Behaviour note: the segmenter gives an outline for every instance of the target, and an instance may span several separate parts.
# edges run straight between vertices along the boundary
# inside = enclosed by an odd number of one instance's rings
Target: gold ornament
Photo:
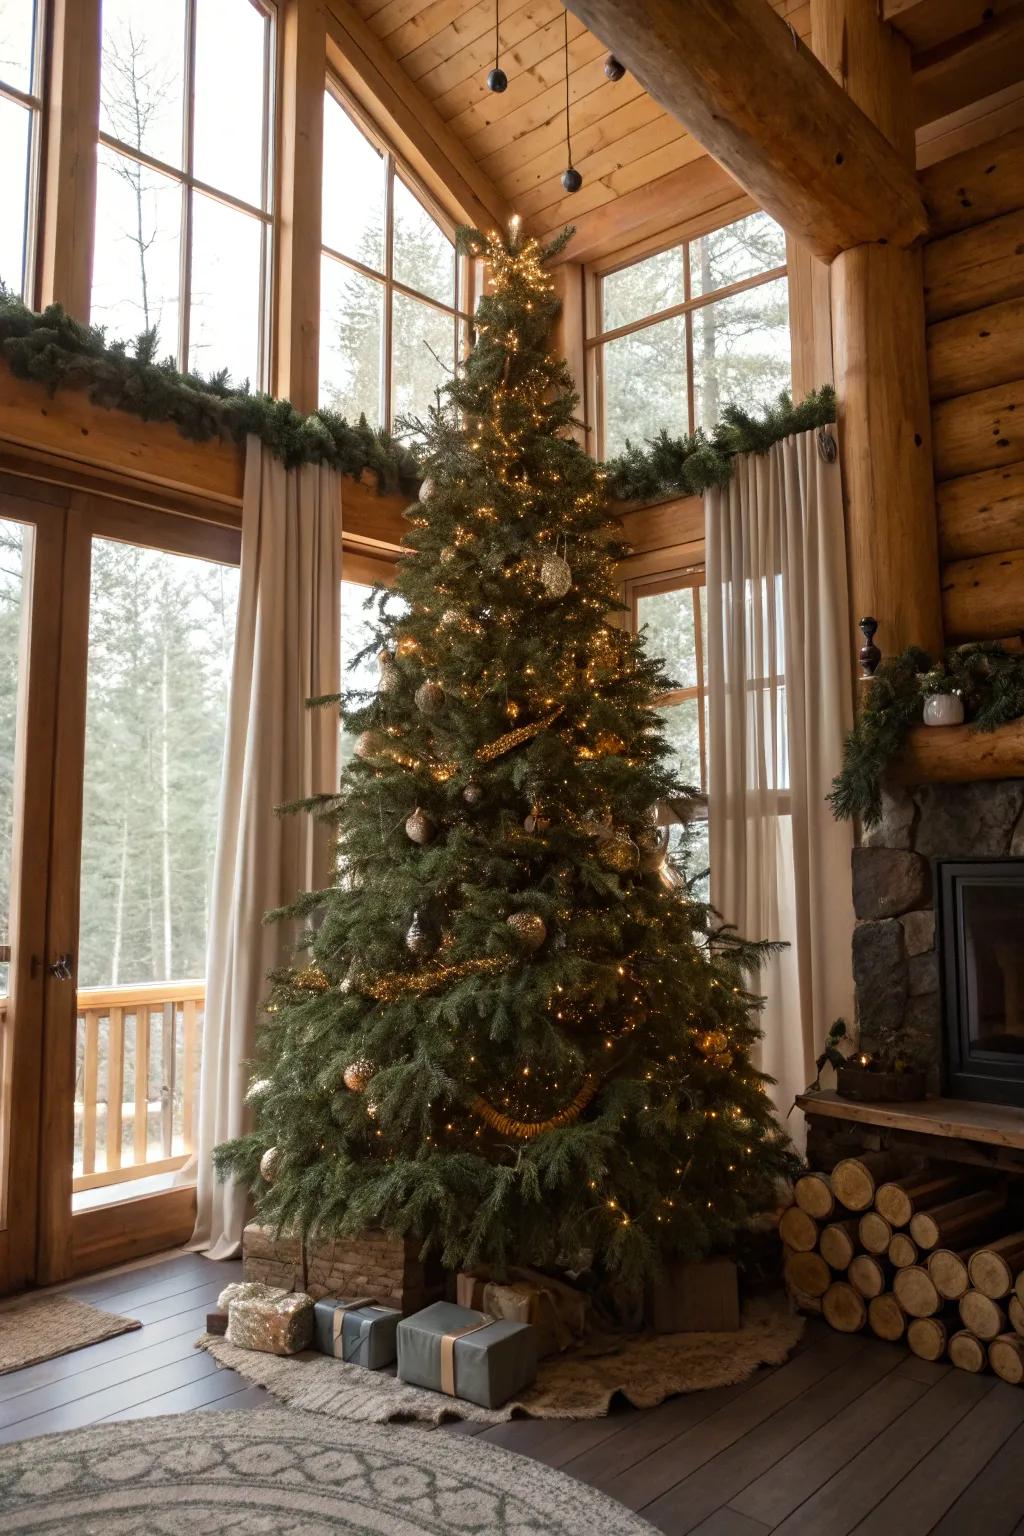
[[[436,833],[436,827],[432,821],[421,808],[417,807],[409,816],[405,823],[405,831],[410,840],[422,846],[429,844],[433,839]]]
[[[271,1090],[272,1084],[269,1079],[263,1078],[252,1081],[245,1095],[246,1102],[251,1104],[255,1103]]]
[[[523,947],[530,952],[536,952],[543,944],[547,936],[547,928],[543,918],[539,914],[523,911],[512,913],[507,919],[507,924]]]
[[[388,694],[400,688],[402,680],[399,669],[390,660],[381,666],[378,687],[378,692],[382,694]]]
[[[439,551],[439,560],[442,565],[449,565],[457,558],[458,550],[454,545],[446,545]]]
[[[294,979],[294,985],[301,990],[317,993],[321,993],[327,990],[330,984],[329,979],[322,969],[314,963],[305,967],[297,973]]]
[[[562,1110],[542,1121],[532,1122],[519,1120],[502,1113],[477,1095],[471,1102],[470,1108],[494,1131],[521,1140],[530,1140],[548,1131],[574,1123],[596,1094],[599,1082],[589,1075],[574,1098]]]
[[[713,1060],[713,1064],[717,1067],[723,1070],[727,1070],[732,1067],[734,1058],[732,1052],[727,1050],[722,1052],[717,1053]]]
[[[440,711],[445,702],[445,695],[442,686],[434,680],[425,680],[417,689],[415,693],[415,703],[422,713],[429,715],[435,715]]]
[[[270,1147],[262,1155],[259,1166],[260,1175],[266,1183],[271,1184],[275,1181],[279,1169],[280,1153],[278,1147]]]
[[[433,967],[416,973],[396,973],[381,977],[363,987],[363,992],[379,1001],[392,1001],[405,994],[426,992],[446,985],[470,975],[494,973],[503,969],[507,963],[504,959],[492,955]]]
[[[572,584],[572,572],[567,562],[560,556],[552,552],[547,552],[540,561],[539,578],[548,596],[555,599],[560,599],[566,595]]]
[[[504,711],[507,718],[512,721],[516,720],[520,713],[520,705],[513,698],[506,701]]]
[[[443,628],[453,628],[459,626],[462,622],[462,616],[458,609],[452,608],[448,608],[442,612],[440,619],[440,626]]]
[[[614,732],[605,730],[599,732],[595,738],[594,749],[596,755],[601,756],[622,755],[626,749],[626,742]]]
[[[346,1066],[343,1073],[343,1081],[346,1088],[350,1091],[356,1093],[362,1093],[374,1074],[374,1069],[371,1063],[365,1058],[360,1058]]]
[[[700,1050],[706,1055],[713,1056],[725,1052],[728,1046],[728,1038],[722,1030],[713,1030],[704,1033],[698,1042]]]
[[[366,730],[359,734],[356,740],[354,750],[356,755],[360,760],[368,762],[378,762],[388,755],[388,742],[383,733],[375,730]]]
[[[395,653],[398,659],[407,659],[416,654],[419,648],[418,642],[410,634],[404,633],[397,641]]]
[[[639,867],[643,873],[657,873],[665,863],[669,852],[670,832],[669,828],[655,828],[653,833],[646,835],[643,842]]]
[[[627,873],[637,868],[639,860],[639,850],[636,844],[624,829],[615,829],[607,840],[600,844],[596,855],[603,866],[617,873]]]
[[[426,503],[433,494],[435,489],[435,483],[430,476],[424,478],[419,487],[418,498],[421,503]]]
[[[414,915],[410,926],[405,937],[406,946],[412,955],[418,959],[427,958],[433,951],[435,947],[434,938],[422,921],[421,914],[417,911]]]
[[[518,728],[477,749],[475,755],[477,762],[488,763],[530,740],[552,724],[562,710],[560,706],[543,719]]]
[[[471,781],[464,786],[462,793],[462,797],[464,801],[468,806],[473,807],[477,806],[481,801],[483,797],[483,791],[480,785],[473,781]]]

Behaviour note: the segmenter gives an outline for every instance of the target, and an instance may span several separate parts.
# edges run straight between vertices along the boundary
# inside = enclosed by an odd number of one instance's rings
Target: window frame
[[[182,190],[182,204],[179,261],[179,306],[176,354],[178,369],[188,373],[192,298],[191,290],[195,192],[258,220],[261,226],[260,295],[257,378],[251,381],[253,388],[268,389],[271,374],[272,316],[275,293],[278,222],[275,201],[275,177],[277,149],[281,19],[278,0],[247,0],[254,10],[270,23],[265,29],[264,46],[261,187],[261,208],[208,183],[194,175],[196,39],[196,16],[198,0],[185,0],[185,39],[183,84],[182,167],[176,167],[116,138],[100,126],[96,144],[173,180]],[[100,87],[102,93],[102,38],[98,39]]]
[[[725,220],[686,229],[666,232],[665,238],[623,256],[620,260],[587,267],[587,298],[584,343],[586,386],[593,409],[592,431],[596,458],[605,459],[605,403],[604,348],[608,343],[681,316],[685,323],[685,356],[683,360],[687,394],[687,433],[693,433],[696,427],[694,377],[693,316],[699,310],[779,279],[791,280],[789,262],[716,289],[707,295],[691,294],[690,246],[708,235],[743,221],[761,210],[754,208]],[[603,326],[603,284],[607,278],[677,248],[682,266],[684,299],[634,321],[605,330]]]
[[[385,183],[383,244],[384,248],[384,270],[379,271],[321,241],[321,260],[326,258],[384,287],[383,325],[381,343],[383,362],[382,425],[389,433],[394,431],[392,374],[393,370],[394,298],[396,293],[449,316],[453,323],[453,364],[466,353],[468,333],[473,321],[474,277],[469,257],[455,249],[454,302],[451,306],[406,284],[394,276],[394,189],[396,177],[421,205],[455,247],[457,223],[438,202],[351,95],[332,70],[327,69],[324,88],[383,159]],[[318,345],[318,400],[320,393],[320,366],[321,350]]]
[[[640,634],[639,605],[642,599],[688,589],[693,593],[694,640],[697,685],[670,689],[654,698],[654,708],[670,707],[692,699],[697,701],[698,732],[700,763],[700,789],[706,817],[708,789],[708,753],[706,713],[707,683],[702,620],[704,599],[701,594],[706,585],[706,566],[702,563],[641,577],[629,578],[625,583],[625,601],[630,632],[635,636]]]
[[[51,7],[50,0],[33,0],[33,37],[31,67],[31,90],[26,92],[0,78],[0,99],[25,108],[29,114],[29,143],[26,168],[25,209],[25,228],[21,278],[18,293],[29,307],[35,307],[37,298],[40,221],[40,199],[43,165],[42,161],[46,106],[45,88],[45,67],[49,42]]]

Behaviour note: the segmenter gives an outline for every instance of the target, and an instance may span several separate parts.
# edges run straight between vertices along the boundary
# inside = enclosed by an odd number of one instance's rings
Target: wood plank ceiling
[[[652,101],[629,74],[614,84],[603,75],[607,48],[569,13],[569,90],[574,163],[585,178],[580,192],[566,195],[560,183],[566,164],[564,104],[563,7],[559,0],[500,0],[501,63],[510,81],[503,95],[488,91],[485,78],[494,61],[495,0],[350,0],[353,7],[506,200],[537,233],[549,233],[628,197],[640,200],[651,185],[676,173],[664,186],[674,193],[685,166],[707,174],[706,152],[677,121]],[[1024,19],[1024,5],[1017,0],[882,0],[885,17],[910,40],[919,73],[922,122],[956,111],[976,99],[968,68],[957,67],[984,43],[983,93],[998,91],[1024,75],[1016,45]],[[809,41],[811,0],[769,0],[802,40]],[[996,48],[986,39],[989,31],[1005,34]]]

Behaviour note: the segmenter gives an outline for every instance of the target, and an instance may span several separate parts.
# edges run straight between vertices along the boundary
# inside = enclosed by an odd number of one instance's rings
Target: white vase
[[[929,726],[954,726],[964,724],[964,703],[960,696],[953,694],[931,694],[924,699],[923,714],[924,723]]]

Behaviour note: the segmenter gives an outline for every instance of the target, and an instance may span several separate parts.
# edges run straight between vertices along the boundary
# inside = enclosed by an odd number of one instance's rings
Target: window
[[[35,188],[41,118],[41,9],[40,0],[0,0],[0,207],[4,208],[0,224],[0,283],[31,303],[33,294]]]
[[[451,230],[388,150],[342,101],[333,86],[325,92],[320,350],[320,403],[355,421],[362,414],[371,425],[393,427],[402,418],[425,418],[439,388],[449,381],[458,357],[466,265],[457,258]]]
[[[772,399],[791,384],[791,358],[784,230],[764,213],[756,214],[596,278],[595,323],[589,343],[597,392],[600,457],[609,458],[624,450],[627,440],[641,444],[663,428],[676,435],[716,426],[724,406],[733,402],[748,408]]]
[[[92,316],[113,337],[131,339],[154,326],[159,332],[160,356],[171,355],[180,367],[211,373],[227,369],[234,381],[263,385],[267,376],[267,311],[272,239],[272,165],[274,12],[261,0],[103,0],[100,128]]]

